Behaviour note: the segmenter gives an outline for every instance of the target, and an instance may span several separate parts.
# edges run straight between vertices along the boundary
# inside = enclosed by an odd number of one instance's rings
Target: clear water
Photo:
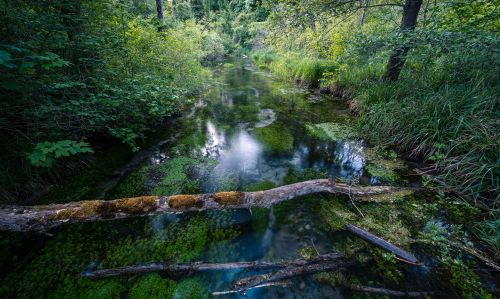
[[[200,192],[240,189],[245,190],[258,183],[277,185],[289,182],[291,173],[300,173],[305,170],[328,177],[349,180],[356,177],[362,182],[376,182],[365,174],[365,147],[362,140],[325,141],[314,137],[307,133],[306,125],[329,122],[348,123],[347,105],[341,100],[313,93],[273,79],[268,73],[257,70],[248,60],[238,60],[231,66],[214,69],[214,83],[194,105],[193,110],[158,135],[166,140],[174,133],[179,137],[149,151],[142,167],[160,166],[180,156],[201,159],[211,159],[214,164],[199,183]],[[318,216],[318,208],[313,199],[283,203],[270,209],[214,211],[177,215],[163,215],[147,218],[65,226],[52,233],[54,237],[25,235],[13,237],[3,254],[12,256],[12,261],[3,264],[16,266],[2,271],[4,288],[18,289],[20,298],[27,294],[37,297],[46,297],[60,290],[87,288],[102,288],[95,282],[82,281],[78,276],[82,271],[97,268],[158,261],[166,256],[183,256],[174,260],[183,261],[230,262],[298,258],[300,248],[312,248],[320,254],[334,251],[334,240],[345,237],[343,232],[332,233],[327,231]],[[247,292],[248,298],[342,298],[342,291],[308,277],[300,277],[292,280],[287,287],[274,287],[254,289]],[[189,231],[188,224],[193,217],[208,220],[210,229],[220,231],[232,236],[214,237],[202,242],[202,248],[193,249],[193,255],[186,258],[182,239],[171,247],[165,246],[178,239],[170,236],[173,227],[177,227],[177,236]],[[205,292],[230,290],[235,279],[253,274],[245,271],[227,271],[192,275],[201,281]],[[119,278],[115,282],[128,289],[138,278]],[[151,193],[159,180],[151,179],[145,183]],[[230,188],[220,182],[221,177],[232,182]],[[183,280],[163,274],[164,279]],[[222,297],[236,298],[238,293]]]
[[[174,144],[168,144],[150,157],[148,164],[160,164],[180,154],[196,157],[208,157],[219,162],[209,176],[218,177],[228,173],[239,179],[239,189],[256,182],[269,181],[277,185],[285,184],[285,178],[291,169],[295,171],[314,169],[325,173],[328,177],[348,179],[363,177],[365,161],[363,140],[325,141],[308,135],[304,125],[335,121],[344,123],[348,119],[346,105],[342,100],[312,93],[289,84],[276,81],[267,73],[259,71],[248,61],[236,61],[234,66],[215,70],[214,75],[216,82],[180,124],[182,128],[190,128],[183,136],[204,136],[198,144],[190,144],[189,149],[179,152]],[[237,227],[240,232],[239,236],[230,241],[212,242],[211,249],[204,253],[200,260],[217,262],[244,261],[297,258],[299,248],[312,247],[320,253],[328,253],[334,250],[332,238],[317,221],[314,210],[309,202],[295,203],[293,207],[280,207],[281,213],[287,213],[277,224],[274,208],[265,212],[265,229],[254,230],[255,222],[262,221],[262,214],[258,220],[249,210],[232,211],[224,226]],[[341,292],[328,285],[319,283],[309,277],[293,279],[287,287],[280,286],[250,290],[245,295],[251,298],[342,298]],[[210,291],[230,290],[235,279],[254,274],[237,270],[220,273],[199,274]],[[271,128],[272,135],[267,138],[259,138],[258,129]],[[273,138],[287,140],[282,149],[268,144],[274,142]],[[215,191],[209,177],[208,183],[202,184],[202,191],[207,192]],[[226,297],[241,297],[237,293]],[[217,212],[211,216],[217,218]]]

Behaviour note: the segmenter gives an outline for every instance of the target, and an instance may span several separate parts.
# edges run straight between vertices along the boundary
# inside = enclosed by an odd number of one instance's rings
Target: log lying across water
[[[339,263],[345,259],[343,255],[339,253],[331,253],[329,254],[319,255],[310,259],[297,259],[273,262],[269,261],[236,262],[224,263],[207,263],[201,262],[174,264],[162,263],[154,263],[134,265],[117,268],[102,269],[91,271],[86,271],[80,275],[95,279],[99,278],[155,272],[164,272],[180,274],[211,271],[220,271],[240,269],[241,270],[259,270],[276,269],[292,267],[303,267],[314,264],[325,263],[332,263],[336,261]]]
[[[210,194],[159,196],[145,196],[112,200],[94,200],[35,206],[0,206],[0,230],[25,231],[45,231],[63,224],[68,223],[124,218],[174,212],[198,211],[210,209],[245,208],[251,208],[255,207],[268,208],[277,203],[306,195],[321,193],[342,194],[360,197],[396,192],[401,191],[401,188],[386,186],[351,186],[326,179],[316,179],[283,186],[268,190],[252,192],[222,192]]]

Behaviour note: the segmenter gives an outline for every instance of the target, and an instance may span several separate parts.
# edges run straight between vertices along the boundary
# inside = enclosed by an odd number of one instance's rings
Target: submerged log
[[[35,206],[0,206],[0,230],[25,231],[45,231],[66,223],[70,223],[142,216],[173,212],[199,211],[210,209],[245,208],[252,208],[257,207],[268,208],[277,203],[306,195],[321,193],[353,195],[358,198],[362,197],[401,191],[401,188],[386,186],[351,186],[326,179],[316,179],[283,186],[264,191],[248,192],[222,192],[209,194],[159,196],[145,196],[112,200],[94,200]]]
[[[298,276],[309,275],[329,271],[340,270],[355,263],[351,260],[343,260],[342,262],[336,261],[335,262],[329,261],[318,263],[313,263],[300,266],[292,266],[267,274],[258,275],[242,278],[235,282],[233,289],[240,293],[244,293],[245,291],[262,285],[266,285],[281,282]]]
[[[371,243],[383,249],[395,254],[396,256],[405,261],[410,263],[415,264],[419,263],[418,259],[412,254],[383,239],[364,230],[351,224],[347,224],[346,229],[350,232]]]
[[[270,261],[237,262],[227,263],[207,263],[201,262],[174,264],[162,263],[153,263],[127,266],[118,268],[102,269],[91,271],[86,271],[80,275],[94,279],[98,278],[111,277],[124,275],[139,274],[151,272],[187,273],[211,271],[219,271],[239,269],[244,270],[261,270],[292,267],[301,267],[317,263],[331,262],[344,259],[343,255],[339,253],[332,253],[317,256],[310,259],[297,259],[285,261],[270,262]]]
[[[375,287],[371,287],[354,284],[348,283],[340,283],[341,286],[352,290],[361,292],[377,294],[388,296],[397,297],[424,297],[431,296],[435,294],[433,291],[401,291]]]

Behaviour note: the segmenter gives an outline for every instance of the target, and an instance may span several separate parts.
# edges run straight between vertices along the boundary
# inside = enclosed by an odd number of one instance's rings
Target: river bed
[[[214,69],[212,86],[194,103],[192,111],[166,129],[164,139],[139,164],[103,194],[107,199],[150,194],[164,195],[213,192],[235,190],[254,191],[314,178],[330,178],[339,181],[364,184],[411,183],[403,173],[392,169],[405,169],[407,165],[389,153],[383,159],[354,134],[346,103],[342,100],[305,90],[273,79],[269,73],[259,70],[248,60],[239,59]],[[14,260],[2,262],[12,268],[2,270],[2,285],[0,293],[20,297],[82,297],[91,298],[138,297],[140,293],[147,297],[200,298],[217,291],[231,290],[233,281],[258,272],[238,271],[210,272],[183,278],[163,273],[91,281],[78,275],[97,268],[115,267],[148,262],[190,262],[194,261],[225,262],[289,259],[344,250],[349,246],[360,246],[364,244],[336,228],[334,217],[340,217],[328,211],[341,204],[347,207],[344,215],[347,220],[357,216],[347,201],[318,195],[279,204],[271,209],[234,210],[166,215],[126,220],[69,225],[51,232],[51,236],[9,234],[4,240],[4,255],[12,255]],[[276,286],[251,290],[245,294],[250,298],[350,298],[351,292],[321,282],[309,276],[295,278],[285,286]],[[394,270],[394,265],[389,263],[389,271],[395,272],[400,285],[409,280],[414,287],[427,274],[408,266],[404,271]],[[377,268],[358,268],[353,272],[367,284],[377,279]],[[381,210],[378,217],[388,217],[388,223],[404,226],[398,214]],[[398,239],[400,234],[405,236],[410,233],[398,231],[391,235]],[[222,297],[237,298],[241,294],[230,294]],[[375,204],[365,207],[369,211],[376,208]],[[172,140],[173,131],[178,137]]]

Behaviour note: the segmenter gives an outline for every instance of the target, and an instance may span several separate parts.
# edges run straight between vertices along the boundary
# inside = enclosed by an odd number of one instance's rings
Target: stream
[[[326,177],[337,180],[367,184],[380,184],[384,179],[367,170],[369,155],[364,141],[341,129],[350,126],[347,104],[342,100],[319,94],[277,81],[268,73],[257,69],[249,60],[239,59],[213,69],[213,84],[193,105],[193,110],[159,133],[159,145],[147,153],[142,162],[103,194],[107,198],[128,197],[147,194],[169,194],[212,192],[234,190],[255,191],[308,179]],[[70,225],[59,228],[49,236],[26,235],[20,236],[12,234],[5,250],[15,256],[12,268],[1,270],[3,288],[17,288],[18,297],[29,294],[33,297],[72,297],[72,292],[78,292],[79,297],[108,298],[117,291],[121,297],[141,292],[153,297],[162,290],[176,298],[198,298],[200,294],[229,290],[236,279],[259,273],[237,270],[195,274],[186,279],[164,274],[152,274],[128,278],[124,277],[92,281],[78,277],[78,273],[93,269],[159,261],[180,262],[200,261],[221,262],[292,259],[308,253],[328,253],[334,251],[350,237],[343,231],[332,231],[322,218],[322,206],[316,202],[324,199],[319,195],[280,204],[270,209],[234,210],[165,215],[134,219]],[[308,277],[300,277],[292,280],[288,285],[254,289],[247,292],[248,298],[343,298],[351,293]],[[367,269],[356,269],[358,276],[372,279],[374,274]],[[406,279],[414,280],[423,273],[414,273],[410,269]],[[229,294],[220,298],[244,298],[238,294]],[[158,281],[166,283],[158,289],[150,290]],[[178,138],[170,139],[173,133],[178,134]]]

